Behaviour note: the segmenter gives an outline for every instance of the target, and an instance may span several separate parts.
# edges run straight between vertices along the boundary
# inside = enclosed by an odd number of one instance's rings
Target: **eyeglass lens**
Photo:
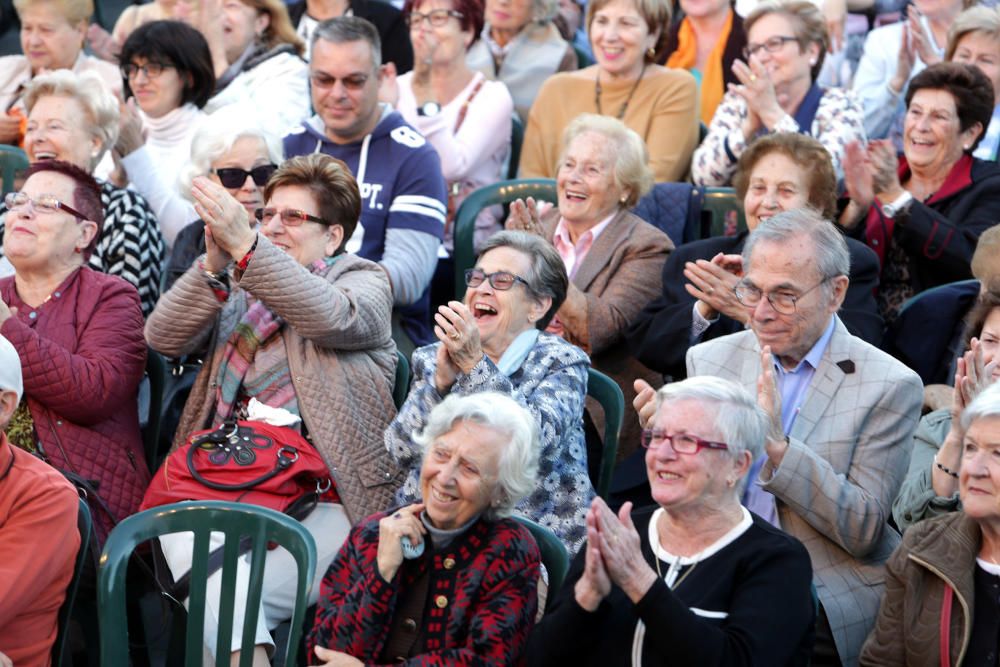
[[[276,170],[276,166],[271,164],[254,167],[250,171],[235,167],[221,168],[214,170],[220,181],[223,186],[229,189],[238,189],[242,187],[246,180],[247,176],[250,176],[255,184],[259,187],[265,186],[268,180]]]

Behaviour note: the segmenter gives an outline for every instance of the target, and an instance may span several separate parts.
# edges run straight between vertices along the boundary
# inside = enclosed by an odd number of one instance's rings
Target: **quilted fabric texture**
[[[657,183],[650,192],[643,197],[632,210],[632,213],[666,233],[676,247],[697,237],[701,210],[697,197],[693,196],[694,186],[688,183]]]
[[[243,276],[224,305],[218,301],[197,264],[187,271],[161,299],[146,325],[146,338],[150,346],[169,357],[190,353],[211,336],[210,356],[195,382],[174,438],[174,449],[184,443],[192,431],[213,426],[218,371],[226,340],[246,310],[246,300],[239,295],[242,289],[263,301],[286,323],[282,331],[299,408],[311,438],[330,469],[347,512],[352,522],[389,507],[402,477],[381,444],[383,432],[395,414],[392,393],[396,357],[390,324],[392,297],[388,280],[378,264],[346,254],[331,265],[324,275],[313,275],[261,235],[253,256]]]
[[[49,301],[34,309],[20,300],[11,277],[0,280],[0,293],[7,304],[18,309],[17,314],[5,321],[0,331],[17,348],[21,360],[25,392],[37,434],[50,464],[94,482],[100,496],[119,520],[136,511],[150,479],[143,456],[137,409],[137,389],[144,372],[146,349],[142,337],[142,317],[137,290],[120,278],[81,268],[68,277],[52,294]],[[113,519],[92,502],[96,533],[102,543],[113,524]]]

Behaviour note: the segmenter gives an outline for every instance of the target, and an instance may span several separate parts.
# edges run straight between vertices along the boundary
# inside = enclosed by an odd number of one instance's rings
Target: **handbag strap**
[[[954,592],[952,588],[949,584],[945,583],[944,588],[944,593],[941,606],[940,635],[940,663],[941,667],[950,667],[950,638],[951,618]]]
[[[282,445],[276,454],[275,465],[273,469],[254,479],[236,484],[227,484],[211,481],[203,477],[198,471],[194,464],[194,458],[195,452],[206,444],[214,444],[216,448],[226,447],[229,443],[228,434],[222,432],[231,426],[234,432],[237,427],[235,423],[226,422],[220,429],[203,437],[192,440],[189,446],[186,459],[188,469],[193,478],[203,485],[214,490],[229,491],[249,490],[255,487],[283,472],[298,460],[299,456],[298,449],[290,445]],[[274,440],[268,439],[272,444]]]

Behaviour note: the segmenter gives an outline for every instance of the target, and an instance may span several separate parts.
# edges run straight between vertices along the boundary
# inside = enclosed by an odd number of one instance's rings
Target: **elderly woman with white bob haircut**
[[[540,555],[530,532],[510,517],[516,504],[533,490],[537,476],[540,444],[538,427],[533,416],[510,397],[492,392],[449,396],[433,409],[423,431],[413,437],[423,449],[419,502],[367,518],[355,527],[322,581],[315,624],[308,642],[310,649],[327,667],[378,663],[519,665],[536,613]]]
[[[600,498],[595,498],[587,515],[587,546],[577,555],[563,588],[556,595],[553,606],[533,632],[528,648],[530,665],[676,664],[681,665],[806,665],[810,657],[815,610],[810,588],[812,575],[809,555],[801,543],[739,505],[752,461],[762,454],[769,419],[751,395],[732,381],[706,376],[666,385],[656,393],[656,412],[642,438],[649,481],[656,506],[636,511],[626,502],[616,516]]]

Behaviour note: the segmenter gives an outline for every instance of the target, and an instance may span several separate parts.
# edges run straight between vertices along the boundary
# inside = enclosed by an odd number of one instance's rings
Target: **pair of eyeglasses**
[[[702,449],[728,450],[728,445],[724,443],[709,441],[690,434],[680,434],[670,435],[663,431],[656,429],[644,429],[641,435],[641,443],[644,448],[651,449],[657,449],[662,446],[662,442],[669,442],[673,450],[680,454],[696,454]]]
[[[247,170],[236,167],[230,167],[215,169],[211,171],[218,177],[221,184],[228,189],[238,189],[242,187],[248,176],[252,179],[255,185],[261,187],[265,186],[271,176],[277,170],[277,166],[273,164],[268,164],[255,167],[251,170]]]
[[[275,216],[279,216],[283,225],[288,226],[299,226],[308,221],[318,223],[324,225],[332,224],[323,219],[312,215],[298,209],[287,209],[279,210],[275,208],[270,207],[266,208],[259,208],[255,210],[255,218],[263,225],[268,225]]]
[[[437,9],[427,13],[411,12],[406,15],[405,18],[407,25],[412,28],[426,21],[433,27],[437,28],[445,26],[450,18],[462,19],[465,15],[455,10]]]
[[[793,41],[798,41],[798,38],[793,36],[776,36],[768,39],[762,43],[754,44],[748,44],[743,50],[743,56],[747,59],[758,54],[762,49],[769,53],[776,53],[783,47],[785,43]]]
[[[345,90],[358,91],[365,87],[371,77],[371,74],[357,73],[338,78],[319,71],[312,71],[309,76],[311,84],[314,88],[323,89],[328,89],[333,87],[339,79]]]
[[[138,65],[134,63],[128,63],[120,66],[120,70],[123,76],[128,79],[134,78],[140,71],[145,75],[147,79],[153,79],[159,77],[165,69],[175,67],[170,64],[154,62],[148,62],[143,65]]]
[[[465,282],[468,287],[477,287],[487,280],[494,289],[501,291],[510,290],[517,281],[530,288],[529,284],[525,279],[510,272],[504,271],[499,271],[489,274],[480,269],[465,269]]]
[[[58,200],[55,196],[42,194],[34,198],[23,192],[7,193],[3,200],[7,210],[13,211],[28,207],[38,213],[47,214],[55,213],[61,210],[66,212],[81,220],[87,220],[88,217],[70,206]]]
[[[785,292],[769,292],[765,294],[757,287],[744,282],[737,283],[734,290],[737,300],[743,305],[750,308],[755,308],[765,296],[773,309],[781,314],[790,315],[796,313],[796,302],[829,280],[829,278],[823,278],[819,283],[796,295]]]

